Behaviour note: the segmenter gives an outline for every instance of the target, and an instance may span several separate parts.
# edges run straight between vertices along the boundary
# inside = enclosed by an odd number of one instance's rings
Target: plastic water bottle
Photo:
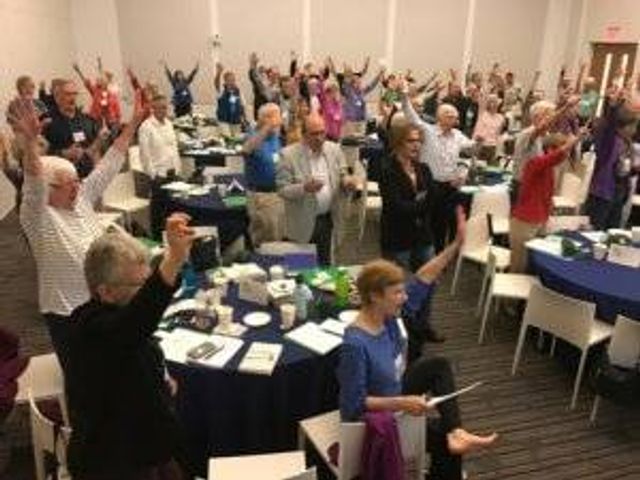
[[[313,295],[310,289],[304,282],[303,278],[300,274],[296,279],[296,286],[293,293],[293,298],[296,309],[296,315],[298,320],[305,321],[308,316],[308,304],[313,299]]]
[[[348,306],[349,298],[349,282],[346,272],[340,272],[337,277],[335,283],[336,284],[335,291],[335,300],[336,306],[340,308],[344,308]]]
[[[197,290],[198,286],[198,280],[197,275],[191,262],[189,261],[184,264],[182,270],[182,285],[183,295],[189,295],[193,293]]]

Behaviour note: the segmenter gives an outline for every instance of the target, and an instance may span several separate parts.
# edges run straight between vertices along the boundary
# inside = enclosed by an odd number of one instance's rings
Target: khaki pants
[[[226,136],[231,136],[235,137],[242,134],[242,129],[240,124],[232,124],[221,122],[219,125],[219,134]]]
[[[249,231],[254,247],[258,247],[262,242],[277,241],[282,240],[284,233],[284,203],[277,193],[248,192],[247,199],[247,210],[249,218]]]
[[[510,235],[511,263],[510,272],[515,273],[525,273],[527,266],[527,255],[526,242],[534,238],[545,231],[545,224],[535,224],[524,222],[513,217],[510,218]]]

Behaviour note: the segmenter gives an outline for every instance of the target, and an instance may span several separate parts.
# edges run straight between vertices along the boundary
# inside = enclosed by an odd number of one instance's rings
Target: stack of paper
[[[162,318],[168,318],[181,312],[185,311],[196,310],[197,306],[196,300],[192,298],[187,298],[189,299],[184,299],[170,305],[165,311]]]
[[[187,352],[191,349],[206,341],[221,345],[222,349],[206,359],[198,360],[188,362],[213,368],[223,368],[228,362],[237,352],[243,344],[243,340],[235,338],[216,335],[209,335],[178,328],[170,333],[163,333],[160,345],[167,360],[179,363],[187,363]]]
[[[282,353],[283,345],[279,344],[260,342],[253,342],[247,351],[240,364],[238,370],[242,372],[264,375],[271,375]]]
[[[588,232],[580,232],[581,235],[586,238],[590,241],[594,243],[601,243],[605,241],[607,236],[606,232],[600,231],[590,231]]]
[[[543,239],[541,238],[536,238],[527,242],[526,247],[533,250],[561,257],[562,255],[562,242],[560,237],[548,237]]]
[[[320,324],[320,328],[325,331],[336,335],[343,336],[345,332],[345,330],[348,325],[335,319],[329,318]]]
[[[193,189],[195,185],[190,184],[182,181],[176,181],[165,184],[160,188],[176,192],[187,192]]]
[[[609,262],[634,268],[640,268],[640,249],[629,246],[617,245],[611,245],[607,259]]]
[[[284,337],[320,355],[324,355],[340,345],[343,341],[339,336],[328,333],[321,329],[320,326],[312,322],[308,322],[290,331]]]

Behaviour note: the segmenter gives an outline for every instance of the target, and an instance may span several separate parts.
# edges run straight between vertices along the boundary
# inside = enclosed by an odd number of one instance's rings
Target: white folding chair
[[[574,386],[570,409],[574,409],[576,404],[580,385],[589,348],[610,338],[612,331],[611,325],[595,319],[595,304],[564,296],[541,285],[532,285],[520,332],[512,366],[512,375],[515,375],[523,350],[528,327],[535,327],[553,335],[551,350],[551,356],[554,352],[556,336],[581,349],[581,356]]]
[[[61,480],[66,480],[71,478],[66,467],[66,451],[71,432],[68,427],[55,425],[53,421],[44,416],[38,408],[30,390],[27,395],[30,408],[30,418],[32,442],[37,480],[45,480],[46,476],[45,465],[45,452],[54,455],[57,461],[57,478]]]
[[[249,455],[211,458],[209,461],[208,480],[244,480],[258,477],[262,480],[285,480],[304,473],[306,469],[304,450],[256,455]]]
[[[310,442],[326,464],[331,470],[338,480],[350,480],[358,476],[360,472],[362,447],[365,433],[365,424],[361,422],[340,422],[339,411],[334,411],[304,420],[299,423],[299,449],[304,449],[306,439]],[[399,435],[405,464],[406,479],[422,479],[425,462],[426,423],[424,417],[415,417],[399,414],[397,418]],[[334,465],[329,459],[328,448],[337,441],[339,445],[338,466]]]
[[[473,197],[470,213],[470,217],[481,216],[485,218],[489,215],[493,233],[500,235],[509,234],[509,222],[511,206],[508,190],[504,188],[493,187],[479,190]]]
[[[536,277],[524,274],[500,273],[496,271],[496,257],[494,253],[490,252],[488,258],[476,313],[479,314],[482,309],[483,301],[484,306],[481,325],[478,340],[480,345],[483,341],[491,305],[494,299],[506,299],[527,300],[533,284],[539,283]]]
[[[112,212],[100,211],[97,212],[98,220],[101,226],[106,229],[106,228],[115,224],[120,225],[123,219],[123,214],[119,212]]]
[[[611,364],[619,367],[632,369],[635,368],[640,360],[640,322],[629,319],[623,316],[618,316],[616,321],[608,348],[608,356]],[[590,417],[590,422],[595,423],[597,413],[601,399],[600,395],[596,395]]]
[[[62,370],[55,352],[31,357],[27,368],[18,379],[18,392],[15,399],[16,403],[24,403],[28,401],[30,394],[35,401],[51,399],[56,399],[60,402],[63,418],[65,425],[69,425],[69,421],[64,390],[64,379]]]
[[[129,168],[131,170],[144,173],[144,171],[140,157],[140,147],[136,145],[132,145],[134,146],[129,147],[128,152]]]
[[[317,480],[317,471],[316,467],[312,467],[300,473],[290,477],[288,477],[283,480]]]
[[[548,219],[545,230],[549,234],[564,230],[572,231],[576,231],[583,227],[590,225],[590,219],[586,216],[571,215],[569,216],[552,216]]]
[[[552,199],[554,209],[560,211],[568,211],[577,214],[581,205],[580,200],[580,196],[582,181],[578,175],[570,172],[566,172],[562,175],[559,193],[559,195],[553,196]]]
[[[131,231],[132,222],[131,217],[133,213],[148,209],[150,205],[150,200],[140,198],[135,195],[135,184],[132,170],[127,172],[120,173],[115,177],[104,192],[102,202],[104,208],[118,211],[124,214],[126,228]]]
[[[481,215],[470,217],[467,221],[467,225],[465,239],[458,256],[451,287],[451,294],[455,295],[463,260],[467,260],[482,265],[486,265],[489,253],[492,252],[496,255],[496,269],[499,271],[504,271],[509,267],[510,261],[510,250],[502,247],[492,246],[486,218]]]

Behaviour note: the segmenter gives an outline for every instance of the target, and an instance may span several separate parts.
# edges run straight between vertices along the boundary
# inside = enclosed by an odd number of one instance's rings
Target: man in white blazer
[[[324,119],[319,114],[311,114],[304,120],[302,140],[283,149],[280,153],[280,160],[277,166],[276,180],[278,192],[285,202],[285,237],[295,242],[316,244],[317,249],[319,265],[330,265],[333,226],[336,220],[338,197],[341,191],[354,191],[358,185],[358,180],[349,173],[346,160],[340,146],[334,142],[326,141],[326,133]]]

